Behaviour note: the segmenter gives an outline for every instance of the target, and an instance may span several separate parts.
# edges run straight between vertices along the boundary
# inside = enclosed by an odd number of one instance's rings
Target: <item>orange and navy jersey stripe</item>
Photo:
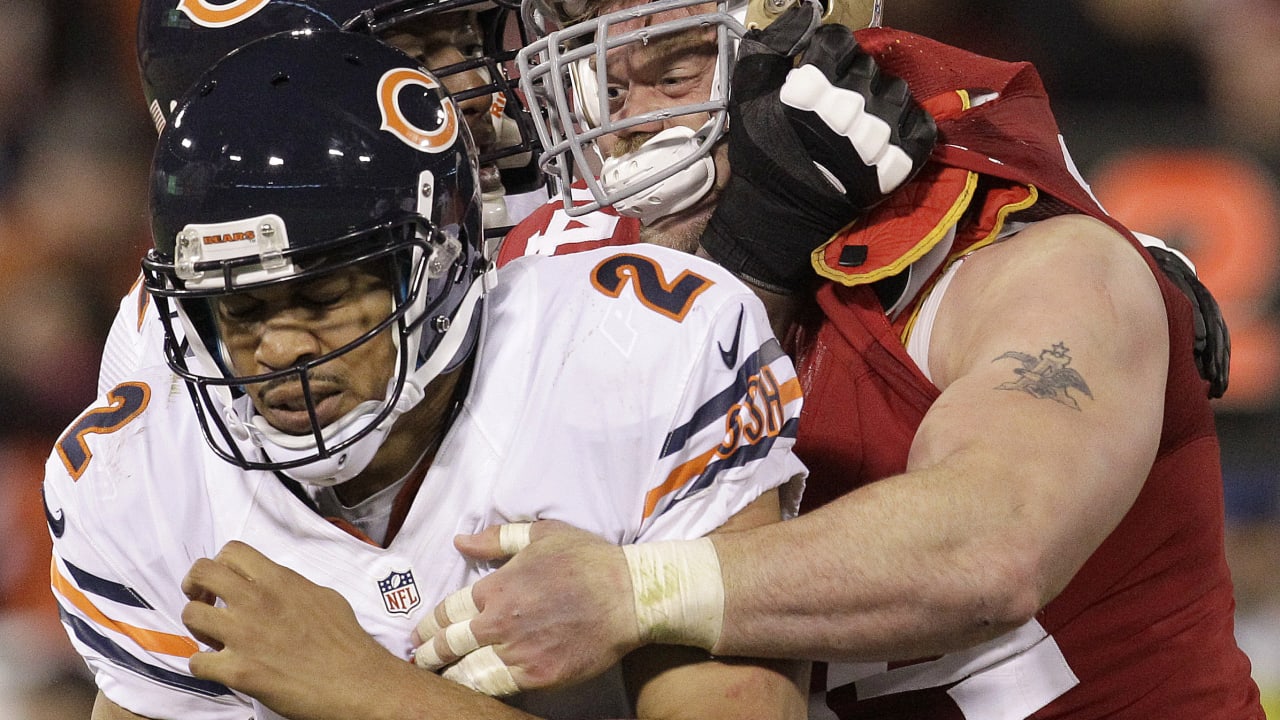
[[[711,485],[724,471],[748,465],[769,455],[780,438],[795,441],[799,412],[786,410],[802,397],[798,378],[789,375],[780,381],[775,375],[773,362],[786,357],[777,341],[771,338],[755,352],[745,358],[730,384],[699,406],[688,420],[667,434],[661,453],[662,458],[690,456],[669,472],[662,482],[648,492],[645,499],[642,522],[645,526],[687,497]],[[690,454],[694,444],[703,444],[704,449]],[[787,361],[780,364],[791,370]]]
[[[55,557],[50,566],[51,585],[59,602],[59,615],[64,625],[75,639],[103,659],[163,685],[188,693],[204,697],[232,697],[233,693],[224,685],[153,664],[132,654],[121,641],[125,640],[150,653],[187,659],[200,649],[190,636],[149,629],[111,617],[119,610],[151,611],[155,608],[133,588],[88,572],[63,558],[61,562],[66,574],[59,568],[59,559]]]

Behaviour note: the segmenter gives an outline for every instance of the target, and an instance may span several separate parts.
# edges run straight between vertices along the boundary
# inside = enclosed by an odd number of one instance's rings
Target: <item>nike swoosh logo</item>
[[[740,310],[735,333],[730,348],[726,350],[722,344],[717,341],[717,345],[722,359],[728,369],[732,370],[736,367],[744,318],[745,308],[740,306]]]
[[[65,518],[62,508],[58,509],[56,517],[50,510],[44,495],[43,486],[41,491],[44,508],[45,517],[52,533],[56,537],[60,538],[63,534],[65,530]]]

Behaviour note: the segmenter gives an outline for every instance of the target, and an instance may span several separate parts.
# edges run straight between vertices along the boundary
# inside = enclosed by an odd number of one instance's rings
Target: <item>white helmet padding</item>
[[[633,178],[656,175],[664,168],[678,166],[686,157],[698,157],[697,161],[681,170],[668,174],[656,183],[642,187],[639,192],[627,194],[613,205],[621,215],[639,218],[643,224],[649,224],[661,217],[684,210],[700,200],[713,186],[716,172],[714,160],[709,154],[698,152],[705,143],[699,132],[684,126],[674,126],[664,130],[648,140],[638,149],[620,157],[611,157],[605,160],[600,175],[603,186],[607,191],[629,188]]]

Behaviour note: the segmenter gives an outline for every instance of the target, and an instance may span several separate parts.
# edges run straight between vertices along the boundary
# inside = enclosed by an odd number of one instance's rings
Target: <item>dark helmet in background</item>
[[[546,183],[536,166],[536,135],[516,89],[514,55],[527,41],[515,0],[249,0],[215,3],[205,0],[141,0],[137,28],[137,58],[145,100],[158,132],[171,118],[176,102],[205,70],[231,51],[257,39],[283,31],[344,29],[371,34],[386,40],[397,34],[409,35],[446,24],[457,26],[462,16],[475,31],[458,57],[446,66],[428,67],[448,88],[467,117],[477,141],[481,165],[499,169],[506,193],[530,192]]]

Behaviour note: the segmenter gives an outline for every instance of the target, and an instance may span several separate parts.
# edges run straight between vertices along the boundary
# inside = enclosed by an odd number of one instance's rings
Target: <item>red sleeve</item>
[[[634,244],[640,242],[638,220],[620,216],[610,207],[576,217],[569,216],[563,209],[562,201],[558,198],[543,205],[510,230],[503,240],[496,263],[500,267],[514,259],[526,255],[559,255],[589,250],[605,246]]]

